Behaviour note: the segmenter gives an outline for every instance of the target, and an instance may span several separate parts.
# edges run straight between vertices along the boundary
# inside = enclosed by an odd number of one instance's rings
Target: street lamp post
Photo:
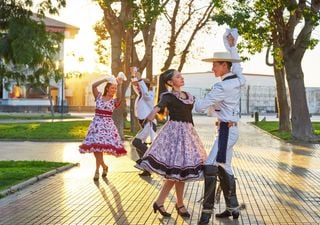
[[[63,119],[64,107],[64,64],[62,60],[59,60],[59,66],[61,70],[62,74],[61,85],[61,101],[60,99],[61,105],[60,109],[61,111],[61,119]]]
[[[62,79],[61,85],[62,83],[61,92],[61,119],[63,119],[64,105],[64,76],[63,74]]]

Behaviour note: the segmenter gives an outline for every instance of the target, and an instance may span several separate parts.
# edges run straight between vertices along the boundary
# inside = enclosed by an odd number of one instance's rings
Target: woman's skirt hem
[[[144,157],[141,162],[137,167],[150,172],[153,172],[167,179],[177,181],[190,181],[199,180],[203,179],[203,164],[180,168],[181,167],[169,167],[166,165],[157,161],[148,155],[145,159]]]
[[[127,154],[127,152],[123,147],[119,148],[116,147],[111,145],[99,144],[93,144],[85,145],[87,144],[83,144],[79,146],[79,152],[82,153],[88,153],[101,152],[105,154],[112,155],[116,157],[118,157],[123,156]]]

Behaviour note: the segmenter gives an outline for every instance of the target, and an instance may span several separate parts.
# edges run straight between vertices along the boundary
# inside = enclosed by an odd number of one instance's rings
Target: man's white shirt
[[[196,112],[205,112],[209,107],[211,112],[213,112],[213,116],[216,116],[220,121],[229,122],[237,122],[239,119],[240,107],[241,87],[245,85],[245,79],[242,73],[242,69],[240,63],[232,63],[232,72],[226,74],[221,77],[222,81],[218,82],[214,84],[210,92],[202,99],[196,99],[195,108]],[[232,58],[239,58],[239,56],[236,47],[230,47],[230,51]],[[228,77],[236,74],[238,78],[228,79],[224,81],[222,80]]]

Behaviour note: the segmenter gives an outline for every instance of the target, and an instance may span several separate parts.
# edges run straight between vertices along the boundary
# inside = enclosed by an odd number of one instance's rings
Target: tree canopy
[[[55,4],[48,0],[41,1],[35,6],[34,1],[28,0],[24,1],[6,0],[0,3],[1,12],[0,21],[0,77],[5,79],[4,86],[11,80],[15,80],[18,84],[28,82],[40,86],[48,86],[50,79],[55,78],[56,81],[60,79],[62,74],[61,69],[56,67],[56,56],[59,51],[59,47],[63,37],[61,34],[47,32],[43,20],[45,13],[55,14],[58,13],[58,9],[65,6],[65,0],[57,0]],[[33,12],[34,7],[36,8],[36,13]]]
[[[319,139],[313,135],[309,112],[306,99],[303,70],[301,64],[302,59],[307,49],[312,49],[319,41],[311,38],[311,34],[315,27],[319,25],[320,13],[320,0],[307,1],[303,0],[298,1],[294,0],[285,1],[281,0],[251,0],[245,1],[243,0],[231,3],[222,0],[214,1],[217,10],[212,18],[220,24],[225,23],[237,28],[245,41],[241,46],[253,54],[260,51],[265,47],[273,46],[273,53],[277,68],[285,68],[286,74],[286,78],[289,88],[291,108],[292,134],[293,138],[304,141],[313,140]]]

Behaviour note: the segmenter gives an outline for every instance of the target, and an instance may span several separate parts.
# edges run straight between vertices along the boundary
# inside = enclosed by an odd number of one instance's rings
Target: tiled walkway
[[[157,195],[162,183],[161,178],[154,175],[150,178],[142,179],[138,176],[138,171],[133,167],[136,156],[134,151],[130,151],[128,156],[120,158],[105,157],[110,166],[110,172],[107,179],[94,183],[92,179],[94,168],[94,158],[90,155],[80,155],[77,151],[77,143],[59,143],[1,142],[0,159],[43,159],[47,160],[80,162],[80,166],[39,182],[23,190],[0,200],[0,224],[109,224],[144,224],[148,225],[157,224],[197,224],[201,208],[198,201],[202,197],[203,182],[191,182],[186,184],[185,199],[185,204],[192,216],[190,219],[183,220],[174,209],[175,199],[173,190],[165,203],[166,210],[172,214],[171,219],[163,219],[158,213],[154,214],[151,206]],[[241,136],[235,148],[234,159],[234,171],[237,178],[237,190],[239,202],[244,203],[246,208],[241,211],[241,215],[238,220],[226,219],[213,219],[210,224],[303,224],[307,225],[320,224],[320,145],[304,146],[296,146],[282,142],[243,122],[239,125]],[[212,118],[201,116],[195,116],[196,128],[209,152],[214,135]],[[215,213],[224,210],[224,201],[221,196],[221,203],[216,205]],[[14,144],[19,154],[8,151],[14,151]],[[125,145],[130,148],[129,143]]]

